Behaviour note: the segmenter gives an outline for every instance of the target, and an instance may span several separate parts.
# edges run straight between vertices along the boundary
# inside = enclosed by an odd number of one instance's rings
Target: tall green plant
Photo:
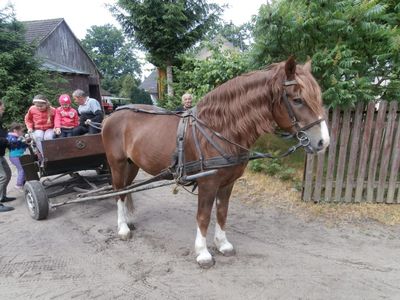
[[[174,1],[158,0],[118,0],[116,5],[112,6],[111,10],[124,29],[126,34],[134,39],[148,54],[149,61],[158,67],[167,67],[167,72],[168,94],[173,95],[172,83],[173,81],[172,74],[172,66],[176,63],[176,59],[178,55],[183,53],[203,37],[207,31],[219,17],[221,10],[219,6],[215,4],[208,4],[206,0],[178,0]]]
[[[308,55],[313,59],[313,72],[322,87],[324,101],[332,106],[341,105],[352,105],[359,101],[366,101],[378,99],[395,100],[400,100],[400,32],[399,26],[400,4],[390,0],[379,1],[375,0],[317,0],[313,1],[305,0],[280,0],[264,5],[261,9],[257,19],[254,35],[255,41],[253,56],[254,64],[258,67],[269,64],[275,61],[284,59],[293,54],[300,60],[305,61]]]
[[[122,31],[109,24],[101,26],[92,26],[87,32],[84,39],[82,40],[82,44],[98,67],[104,77],[102,81],[102,86],[107,90],[116,95],[120,92],[123,78],[128,74],[136,78],[139,78],[141,74],[141,66],[135,54],[135,48],[133,44],[126,41],[122,32]]]
[[[196,103],[207,93],[223,83],[249,70],[249,66],[247,54],[242,52],[227,50],[229,51],[220,51],[218,47],[214,47],[210,46],[212,55],[205,60],[198,60],[194,54],[186,54],[181,57],[182,63],[180,67],[174,69],[176,81],[174,85],[176,93],[176,97],[170,97],[164,102],[160,104],[170,109],[174,109],[181,104],[181,97],[184,93],[189,92],[193,94]]]
[[[6,104],[5,122],[16,121],[22,121],[25,114],[35,94],[44,94],[50,99],[55,99],[55,95],[59,93],[56,84],[62,80],[55,74],[51,74],[39,69],[41,63],[34,58],[34,47],[26,43],[24,36],[24,29],[22,24],[16,20],[14,11],[12,6],[8,6],[0,11],[0,97]]]

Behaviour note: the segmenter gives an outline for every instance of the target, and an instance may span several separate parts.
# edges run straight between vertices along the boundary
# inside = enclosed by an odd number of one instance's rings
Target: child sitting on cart
[[[60,106],[56,110],[54,123],[55,125],[54,130],[55,134],[59,137],[71,137],[72,135],[73,128],[79,126],[79,118],[78,113],[75,109],[71,107],[71,100],[68,94],[64,94],[59,97],[59,102]]]
[[[54,133],[54,126],[55,108],[51,106],[48,100],[45,96],[41,95],[36,95],[33,100],[33,105],[29,109],[25,117],[25,123],[29,134],[31,132],[36,143],[37,150],[41,153],[38,153],[39,159],[41,162],[43,151],[42,144],[42,140],[48,140],[53,139]]]

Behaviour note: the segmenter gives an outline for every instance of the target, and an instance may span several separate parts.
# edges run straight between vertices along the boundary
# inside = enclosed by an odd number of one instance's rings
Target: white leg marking
[[[130,237],[130,230],[127,224],[126,216],[126,212],[125,203],[119,199],[118,199],[117,203],[118,209],[118,235],[119,235],[121,239],[129,239]]]
[[[221,229],[220,225],[217,223],[216,222],[215,231],[214,242],[218,250],[222,253],[229,252],[233,250],[233,245],[227,240],[225,231]]]
[[[200,264],[204,264],[208,263],[212,261],[212,257],[207,248],[206,239],[206,237],[203,237],[199,228],[198,226],[197,229],[197,233],[195,243],[195,249],[197,256],[196,261]]]

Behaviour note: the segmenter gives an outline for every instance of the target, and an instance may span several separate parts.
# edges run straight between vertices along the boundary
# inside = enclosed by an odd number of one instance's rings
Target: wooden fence
[[[345,110],[335,109],[330,111],[328,125],[331,139],[329,147],[325,153],[315,156],[307,154],[304,175],[303,193],[302,197],[304,201],[324,202],[347,202],[400,203],[400,183],[399,176],[400,154],[400,127],[398,107],[398,102],[380,102],[378,110],[374,103],[364,104],[358,104],[355,110]]]

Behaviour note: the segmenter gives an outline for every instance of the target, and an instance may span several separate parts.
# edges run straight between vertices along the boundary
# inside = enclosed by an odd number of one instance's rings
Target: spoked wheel
[[[49,209],[49,204],[47,195],[45,190],[41,182],[36,180],[28,181],[24,185],[25,191],[25,199],[29,213],[33,219],[40,220],[47,218]]]

